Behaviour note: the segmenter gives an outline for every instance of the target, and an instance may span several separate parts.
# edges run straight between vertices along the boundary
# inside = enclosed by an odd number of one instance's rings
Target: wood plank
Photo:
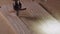
[[[50,24],[48,23],[52,24],[53,22],[53,24],[58,23],[59,23],[58,20],[57,20],[53,17],[54,16],[49,13],[41,6],[35,2],[22,2],[24,6],[22,6],[27,8],[27,9],[23,11],[20,11],[20,15],[19,13],[20,18],[27,26],[31,31],[33,31],[34,34],[45,34],[46,33],[47,34],[47,32],[44,32],[42,27],[47,26],[45,25],[49,26],[46,24]],[[40,27],[41,28],[38,27],[39,25]],[[54,22],[54,21],[55,21],[56,22]]]
[[[41,0],[35,0],[36,3],[40,3],[47,9],[50,14],[51,12],[51,16],[52,14],[56,19],[60,21],[60,0],[47,0],[46,2]]]
[[[13,32],[10,32],[10,30],[7,29],[6,30],[8,30],[9,32],[8,34],[13,33],[14,32],[14,34],[31,34],[31,33],[24,23],[16,16],[15,12],[12,13],[10,13],[10,11],[14,11],[10,3],[9,3],[10,1],[4,0],[4,1],[0,1],[3,2],[3,4],[1,4],[1,8],[0,8],[1,15],[4,15],[2,17],[5,17],[3,19],[5,19],[7,21],[8,21],[7,24],[9,24],[7,26],[9,25],[11,29],[13,30]],[[2,31],[3,32],[3,31]],[[7,31],[6,32],[7,32]],[[6,34],[7,34],[7,33]]]
[[[9,24],[10,22],[7,20],[6,19],[2,13],[0,11],[0,34],[16,34]]]
[[[0,17],[2,17],[0,21],[3,22],[1,23],[2,24],[2,26],[0,26],[0,27],[2,27],[1,29],[1,34],[4,34],[5,33],[5,34],[10,34],[11,33],[11,34],[47,34],[47,31],[49,31],[49,33],[48,34],[50,34],[50,33],[52,34],[57,32],[50,32],[55,29],[58,28],[58,30],[60,31],[60,28],[59,27],[60,27],[60,24],[59,21],[54,18],[53,15],[49,14],[43,7],[37,4],[37,3],[30,0],[21,0],[21,3],[22,3],[22,8],[28,8],[26,10],[23,10],[19,12],[19,18],[17,17],[15,12],[11,13],[12,11],[14,11],[13,6],[12,6],[12,1],[11,0],[4,0],[4,1],[0,0],[2,2],[0,3],[2,7],[0,8]],[[52,25],[54,28],[51,31],[47,30],[47,28],[49,29],[48,27],[50,27]],[[44,28],[47,30],[45,33]],[[7,27],[4,29],[4,27]],[[46,26],[47,28],[45,28]],[[4,33],[2,33],[3,31]],[[2,21],[2,20],[4,20]],[[4,23],[4,22],[6,22]],[[7,23],[5,24],[5,23]],[[8,24],[6,25],[6,24]],[[55,26],[57,26],[55,27]],[[2,29],[3,28],[3,30]],[[1,3],[2,3],[2,4]],[[3,24],[2,23],[3,23]],[[2,27],[3,26],[3,27]],[[7,30],[7,31],[6,30]],[[6,32],[5,31],[6,31]],[[7,32],[8,32],[8,33]],[[59,34],[60,34],[60,33]]]

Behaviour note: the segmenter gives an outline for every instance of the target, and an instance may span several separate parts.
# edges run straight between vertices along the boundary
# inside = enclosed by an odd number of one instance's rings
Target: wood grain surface
[[[19,11],[19,16],[16,15],[16,11],[13,9],[13,0],[0,0],[0,6],[2,7],[0,8],[0,34],[60,34],[59,31],[60,31],[60,23],[59,23],[59,20],[58,20],[59,16],[58,15],[59,15],[59,12],[56,12],[54,8],[56,7],[53,7],[54,5],[49,5],[49,4],[45,5],[46,3],[43,3],[44,1],[43,2],[41,1],[41,3],[42,5],[37,4],[40,2],[39,0],[37,1],[35,0],[35,1],[32,1],[32,0],[20,0],[22,4],[22,8],[26,8],[26,10],[21,10]],[[52,9],[54,9],[55,13],[51,11],[50,11],[48,7],[52,7]],[[51,12],[50,14],[48,11],[47,11],[43,8],[43,6],[46,8],[48,8],[49,11]],[[54,0],[53,1],[51,0],[53,2]],[[44,5],[42,6],[42,5]],[[46,7],[46,6],[48,6]],[[50,0],[49,0],[50,1]],[[48,3],[49,3],[49,2]],[[52,28],[51,27],[52,27]],[[54,28],[53,28],[54,27]],[[50,28],[50,29],[49,29]]]

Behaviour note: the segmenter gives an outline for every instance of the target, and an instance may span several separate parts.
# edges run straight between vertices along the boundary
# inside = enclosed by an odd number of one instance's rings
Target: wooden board
[[[0,34],[47,34],[47,32],[44,31],[43,28],[46,27],[46,24],[49,27],[51,26],[51,24],[53,25],[53,24],[59,24],[59,21],[58,20],[56,20],[56,18],[53,17],[53,15],[52,15],[46,11],[42,6],[39,5],[39,4],[30,0],[21,0],[21,3],[22,3],[22,8],[28,8],[26,10],[23,10],[19,12],[19,16],[18,17],[16,16],[16,12],[14,11],[12,4],[14,2],[12,0],[3,0],[4,1],[0,0],[1,3],[0,4],[1,5],[1,8],[0,8],[0,17],[2,18],[0,19],[1,26],[0,27],[2,28],[0,29],[1,32]],[[60,25],[57,28],[60,27]],[[49,34],[52,33],[49,31],[50,33]],[[55,26],[54,27],[56,28]],[[6,27],[6,28],[5,27]],[[5,29],[4,28],[5,28]],[[47,28],[46,29],[47,29]],[[60,30],[59,30],[60,31]],[[3,33],[2,33],[3,32]]]
[[[24,23],[16,16],[15,11],[13,10],[13,6],[11,5],[12,3],[11,4],[9,0],[1,0],[0,2],[2,2],[3,4],[1,4],[1,8],[0,9],[1,15],[3,15],[2,17],[5,17],[1,19],[4,19],[4,21],[0,22],[2,25],[1,27],[4,28],[4,27],[2,27],[3,26],[6,25],[5,23],[7,23],[7,26],[4,26],[8,28],[6,30],[0,30],[3,31],[0,34],[4,34],[5,31],[7,32],[5,34],[31,34],[31,33]],[[5,20],[6,22],[4,23]],[[10,28],[8,26],[10,26]],[[8,31],[6,31],[6,30],[8,30]],[[9,21],[7,22],[7,21]],[[12,2],[12,1],[11,1]],[[2,23],[3,23],[3,24]],[[4,25],[3,25],[4,24]],[[2,33],[3,32],[3,33]]]
[[[47,26],[45,25],[50,26],[46,24],[50,24],[48,23],[52,24],[53,22],[53,24],[58,23],[59,23],[58,20],[55,19],[55,17],[52,17],[55,15],[52,15],[42,7],[42,6],[35,2],[31,1],[32,2],[22,2],[24,6],[22,6],[28,8],[24,11],[25,10],[21,11],[20,12],[19,16],[20,14],[20,18],[26,25],[31,31],[33,31],[34,34],[47,34],[47,32],[43,31],[43,28],[41,27]],[[49,34],[52,32],[48,33]],[[23,1],[24,1],[25,0],[23,0]],[[54,21],[55,21],[56,22],[54,22]],[[60,26],[59,25],[59,27],[60,27]]]
[[[60,21],[60,0],[46,0],[48,1],[42,0],[35,0],[35,2],[39,4],[39,3],[43,5],[48,11],[51,15],[53,15],[56,19]]]

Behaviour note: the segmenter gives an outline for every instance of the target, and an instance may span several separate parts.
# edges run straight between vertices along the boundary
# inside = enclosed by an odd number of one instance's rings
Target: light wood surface
[[[38,25],[42,26],[44,23],[46,23],[44,24],[48,26],[47,23],[52,23],[50,24],[55,23],[54,21],[56,21],[58,24],[59,22],[55,19],[56,18],[52,16],[54,15],[52,15],[48,12],[41,6],[37,3],[36,2],[32,2],[32,0],[30,4],[30,2],[23,2],[24,6],[28,8],[27,9],[26,11],[21,11],[20,14],[20,18],[27,26],[29,28],[32,30],[33,30],[34,34],[44,34],[46,33],[47,34],[46,32],[44,33],[44,31],[42,31],[42,27],[39,29],[37,28],[39,28]],[[38,29],[39,30],[41,31],[39,33]],[[26,4],[25,5],[25,3],[26,3]],[[27,5],[28,5],[28,6],[27,7]],[[30,14],[30,15],[29,16],[29,14]],[[28,16],[25,16],[26,15]]]
[[[51,14],[47,11],[43,7],[37,3],[37,1],[36,2],[31,0],[21,0],[21,3],[22,3],[22,8],[26,8],[26,10],[19,11],[19,16],[16,16],[16,11],[15,12],[12,5],[13,2],[12,0],[0,0],[0,6],[2,7],[0,8],[0,24],[1,26],[0,26],[0,34],[54,34],[54,33],[57,33],[57,31],[59,30],[60,31],[60,28],[59,27],[60,27],[60,24],[57,18],[54,17],[56,15],[53,13],[53,14]],[[54,26],[51,29],[53,28],[53,30],[50,30],[50,31],[46,29],[49,29],[51,27],[51,25]],[[56,31],[56,32],[50,32],[54,30],[54,31]],[[58,34],[60,34],[59,31]],[[56,28],[58,28],[58,30]],[[54,30],[55,28],[56,30]],[[54,14],[54,15],[53,14]],[[55,27],[56,26],[56,27]],[[48,27],[49,27],[49,28]],[[53,28],[54,27],[54,28]],[[49,31],[49,32],[48,31]]]

